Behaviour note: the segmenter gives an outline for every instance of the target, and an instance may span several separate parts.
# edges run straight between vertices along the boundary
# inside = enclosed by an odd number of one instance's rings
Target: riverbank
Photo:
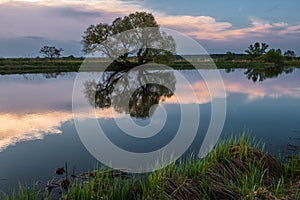
[[[15,74],[36,73],[43,73],[64,72],[74,72],[78,71],[79,68],[83,61],[83,59],[82,58],[76,59],[64,59],[52,60],[52,61],[44,59],[26,59],[18,58],[16,59],[0,59],[0,74]]]
[[[202,160],[191,158],[169,166],[163,169],[143,175],[132,175],[116,170],[100,170],[76,176],[70,172],[66,173],[67,169],[61,170],[62,177],[59,184],[56,189],[60,192],[54,192],[55,186],[45,191],[36,188],[20,187],[20,189],[10,196],[6,195],[4,199],[39,199],[46,195],[48,199],[148,199],[256,199],[300,199],[300,156],[291,158],[284,163],[268,154],[263,151],[263,145],[243,136],[238,139],[230,139],[224,142],[219,142],[215,148],[211,151],[207,157]]]
[[[65,72],[78,72],[81,66],[84,61],[84,58],[64,59],[57,59],[53,60],[41,59],[17,58],[15,59],[0,59],[0,74],[14,74],[37,73],[42,73]],[[253,68],[267,68],[273,66],[273,64],[269,63],[254,61],[238,60],[228,61],[217,59],[215,59],[214,62],[218,69],[244,68],[246,69]],[[100,70],[105,68],[110,64],[102,60],[95,61],[91,61],[85,62],[85,66],[90,64],[90,71],[99,70],[100,65]],[[167,65],[175,69],[192,69],[196,68],[188,62],[178,60]],[[210,62],[206,62],[194,61],[193,64],[200,68],[206,69],[214,67]],[[300,61],[285,61],[283,68],[284,67],[288,68],[291,67],[300,67]],[[119,66],[110,66],[110,70],[116,70],[120,68]]]

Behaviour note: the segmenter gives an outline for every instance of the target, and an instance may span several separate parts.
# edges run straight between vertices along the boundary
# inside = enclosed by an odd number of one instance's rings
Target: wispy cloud
[[[123,1],[119,0],[105,1],[73,1],[53,1],[31,0],[24,0],[20,1],[5,1],[0,4],[1,17],[0,22],[6,27],[1,31],[2,35],[9,32],[12,32],[17,35],[39,35],[33,32],[37,32],[46,37],[59,37],[61,34],[71,38],[79,38],[83,30],[91,23],[106,22],[111,22],[116,16],[122,16],[135,11],[146,11],[154,13],[160,25],[169,28],[175,29],[194,37],[197,39],[218,39],[225,40],[234,37],[248,37],[249,35],[258,36],[263,36],[270,33],[279,35],[290,34],[299,34],[300,30],[300,23],[295,25],[291,25],[285,22],[276,22],[272,23],[252,17],[248,17],[251,23],[249,27],[239,28],[235,29],[232,23],[228,22],[218,21],[214,18],[210,16],[171,15],[166,15],[163,13],[148,9],[139,4],[135,1]],[[77,37],[73,37],[76,33]],[[74,34],[69,33],[74,31]],[[55,30],[58,32],[54,34]]]
[[[168,28],[175,29],[194,37],[197,39],[218,39],[224,36],[219,36],[219,32],[220,33],[232,27],[232,24],[228,22],[219,22],[215,19],[209,16],[168,16],[158,15],[157,19],[159,24]]]
[[[71,113],[59,112],[52,112],[54,113],[44,112],[46,113],[34,114],[11,114],[9,113],[5,114],[1,113],[0,118],[1,127],[0,128],[0,152],[6,148],[11,145],[15,145],[17,142],[41,139],[43,138],[45,134],[58,134],[62,132],[58,128],[62,123],[71,119],[72,115]]]
[[[277,42],[288,41],[292,39],[296,40],[300,39],[300,22],[291,24],[289,22],[281,21],[271,22],[249,16],[250,23],[241,28],[236,28],[234,22],[220,21],[211,16],[193,15],[168,15],[163,12],[149,9],[144,7],[142,2],[133,0],[126,1],[118,0],[91,0],[87,1],[65,0],[58,1],[56,0],[27,0],[11,1],[2,0],[0,3],[0,21],[1,27],[0,34],[0,38],[9,37],[38,36],[54,40],[75,40],[79,41],[85,29],[91,24],[95,24],[101,22],[111,23],[115,17],[123,16],[136,11],[143,11],[152,12],[155,16],[158,22],[162,27],[171,28],[193,37],[198,40],[225,42],[238,39],[239,40],[246,39],[252,41],[262,39],[270,40],[275,38]]]
[[[291,25],[285,22],[278,22],[272,23],[249,16],[250,26],[242,28],[234,28],[233,24],[226,22],[219,22],[215,19],[211,17],[207,16],[159,16],[158,21],[164,26],[178,30],[197,39],[202,40],[204,39],[209,40],[227,40],[235,38],[263,37],[268,36],[283,36],[288,34],[296,36],[299,36],[300,30],[300,23],[295,25]]]
[[[0,109],[0,152],[11,145],[15,145],[17,142],[41,139],[47,134],[60,134],[62,124],[73,119],[73,114],[71,109],[72,90],[74,77],[57,78],[54,82],[44,78],[40,75],[34,75],[32,80],[26,81],[31,76],[20,79],[19,76],[9,76],[3,76],[0,82],[1,88]],[[300,99],[300,92],[299,79],[297,79],[297,74],[289,77],[284,76],[275,80],[271,79],[265,81],[259,87],[245,78],[247,77],[237,76],[235,74],[224,74],[223,77],[225,88],[228,95],[237,94],[243,94],[246,98],[246,103],[252,102],[264,98],[275,98],[286,97]],[[212,98],[211,93],[208,91],[207,84],[204,80],[195,79],[194,75],[187,75],[192,86],[197,99],[197,103],[204,104],[211,102]],[[122,118],[125,114],[114,111],[113,108],[103,109],[96,109],[92,116],[89,112],[91,108],[88,104],[88,107],[83,106],[80,113],[76,112],[76,116],[81,120],[97,117],[98,118]],[[189,86],[181,84],[177,82],[175,93],[183,98],[180,104],[186,104],[195,103],[195,99],[188,90]],[[166,98],[164,104],[177,104],[178,100],[175,95],[170,98]],[[209,87],[216,87],[220,88],[219,82],[211,81]],[[87,100],[83,97],[81,100],[85,103],[79,104],[84,106]]]
[[[262,20],[251,17],[248,18],[251,22],[251,26],[249,27],[239,29],[235,29],[219,32],[224,35],[224,39],[235,37],[240,38],[251,37],[264,37],[269,36],[267,37],[278,36],[283,36],[287,34],[296,35],[294,36],[299,36],[300,28],[300,23],[295,25],[291,25],[285,22],[276,22],[272,23],[267,21]]]

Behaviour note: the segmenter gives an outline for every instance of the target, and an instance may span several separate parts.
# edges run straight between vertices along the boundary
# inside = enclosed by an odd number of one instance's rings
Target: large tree
[[[61,48],[57,48],[53,46],[44,46],[40,49],[39,53],[46,55],[44,56],[50,59],[51,61],[54,57],[59,58],[61,56],[61,52],[64,50]]]
[[[173,38],[165,33],[160,31],[159,26],[151,13],[141,12],[135,12],[127,16],[116,18],[111,24],[101,23],[89,26],[84,33],[82,41],[83,45],[83,51],[86,53],[95,53],[99,52],[119,64],[133,64],[133,58],[136,58],[136,64],[143,64],[149,61],[169,61],[174,55],[176,48],[175,42]]]
[[[155,69],[153,65],[153,70],[148,71],[136,68],[132,74],[127,74],[128,70],[122,71],[107,71],[103,72],[102,80],[94,80],[86,81],[84,85],[85,89],[84,90],[85,96],[91,105],[97,108],[106,108],[113,107],[116,112],[130,114],[130,116],[138,118],[146,118],[152,115],[157,105],[161,101],[174,95],[176,80],[174,73],[171,71]],[[137,83],[142,86],[136,89],[135,89]]]
[[[251,59],[256,58],[260,56],[265,54],[267,49],[268,49],[269,45],[265,43],[261,43],[257,42],[255,43],[250,45],[246,51],[245,49],[245,51]]]

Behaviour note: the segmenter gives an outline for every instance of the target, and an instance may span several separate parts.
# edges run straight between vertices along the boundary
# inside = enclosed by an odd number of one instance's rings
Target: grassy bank
[[[263,151],[263,144],[258,144],[246,137],[242,137],[238,139],[230,139],[224,142],[219,142],[217,146],[209,154],[206,158],[202,160],[191,158],[169,166],[163,169],[148,174],[131,176],[117,171],[101,170],[85,174],[77,177],[66,186],[64,181],[65,177],[59,186],[61,192],[55,198],[68,199],[176,199],[300,199],[300,155],[296,158],[292,158],[284,164]],[[42,192],[36,189],[29,189],[24,186],[10,196],[6,195],[4,199],[40,199],[46,192]],[[56,196],[48,191],[48,200]]]
[[[82,63],[83,59],[71,59],[73,60],[68,59],[68,60],[64,59],[52,60],[52,61],[45,59],[23,59],[17,58],[19,59],[0,59],[0,74],[13,74],[34,73],[41,73],[62,72],[71,72],[78,71],[79,68]]]
[[[12,74],[35,73],[42,73],[65,72],[77,72],[84,60],[83,58],[65,59],[47,60],[49,59],[27,59],[18,58],[14,59],[0,59],[0,74]],[[217,59],[213,60],[219,69],[238,68],[264,68],[272,66],[272,63],[267,63],[255,61],[250,61],[238,60],[228,61]],[[167,65],[176,69],[195,69],[189,62],[181,61],[175,61]],[[99,70],[94,68],[96,66],[104,66],[101,68],[105,69],[110,63],[106,63],[102,61],[97,62],[90,62],[91,66],[91,70]],[[284,67],[300,67],[300,61],[285,61]],[[210,63],[200,62],[195,61],[194,64],[203,69],[212,67]],[[118,66],[111,66],[110,69],[115,70],[121,68]]]

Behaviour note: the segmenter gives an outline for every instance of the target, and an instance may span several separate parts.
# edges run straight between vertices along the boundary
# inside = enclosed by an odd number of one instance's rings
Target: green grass
[[[8,200],[38,200],[40,195],[39,192],[40,192],[37,188],[28,186],[27,184],[23,185],[20,184],[18,189],[17,190],[13,190],[10,195],[4,193],[1,199]],[[1,198],[1,194],[0,196]]]
[[[35,73],[40,73],[61,72],[71,72],[78,71],[79,68],[82,63],[83,60],[79,59],[70,60],[66,60],[62,59],[49,61],[50,60],[42,59],[0,59],[0,74],[14,74]]]
[[[14,59],[0,59],[0,74],[13,74],[36,73],[64,72],[77,72],[84,60],[83,58],[50,60],[41,58],[40,59],[26,58],[16,58]],[[231,61],[227,61],[220,59],[215,59],[214,61],[218,69],[243,68],[247,69],[252,68],[266,68],[272,66],[272,64],[257,61],[235,60]],[[176,61],[166,65],[178,69],[194,69],[195,67],[191,65],[191,63],[184,61]],[[284,67],[300,67],[300,61],[285,61]],[[196,64],[200,68],[206,69],[207,68],[211,68],[212,66],[208,64],[195,61],[196,62],[192,64]],[[111,66],[109,70],[115,70],[121,68],[118,66]],[[91,70],[99,70],[95,68],[95,61],[91,61],[93,68],[92,66]],[[99,61],[99,65],[105,64],[104,60]],[[105,63],[108,65],[110,63]],[[106,65],[103,66],[106,68]]]
[[[187,159],[178,162],[160,170],[145,174],[128,176],[118,175],[112,170],[99,170],[93,173],[94,176],[86,179],[78,178],[74,180],[66,190],[62,189],[61,199],[133,199],[252,199],[256,198],[260,199],[279,198],[299,199],[300,185],[300,156],[291,158],[289,161],[283,164],[268,154],[263,152],[264,145],[244,135],[238,138],[236,137],[218,143],[213,150],[209,153],[207,157],[201,160],[197,159],[192,155]],[[10,196],[5,196],[6,199],[34,199],[43,194],[37,190],[23,189],[29,187],[23,186]],[[52,199],[51,192],[47,199]]]

